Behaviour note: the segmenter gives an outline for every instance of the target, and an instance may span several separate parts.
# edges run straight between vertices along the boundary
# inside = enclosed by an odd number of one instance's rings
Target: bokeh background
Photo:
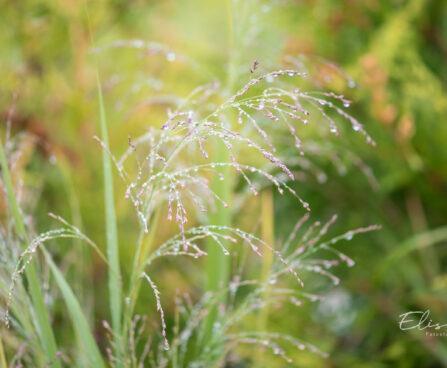
[[[260,2],[262,11],[254,29],[239,29],[254,32],[253,42],[243,47],[240,57],[242,66],[257,58],[262,66],[279,65],[287,55],[305,54],[312,60],[328,60],[340,66],[355,82],[354,88],[335,87],[354,101],[349,111],[362,123],[378,144],[374,149],[348,132],[338,144],[338,149],[347,148],[357,156],[344,175],[338,175],[330,162],[321,161],[320,166],[327,174],[327,181],[310,175],[293,186],[311,204],[313,218],[327,220],[336,212],[339,216],[333,232],[374,224],[383,225],[381,230],[340,245],[341,249],[356,261],[356,267],[336,270],[343,281],[338,287],[319,289],[327,298],[325,302],[308,304],[298,309],[286,306],[270,314],[269,328],[301,337],[331,354],[327,360],[302,351],[292,355],[300,367],[435,367],[447,365],[447,341],[445,337],[428,337],[422,332],[401,331],[398,326],[399,315],[410,310],[431,310],[433,320],[446,322],[447,246],[447,2],[443,0],[306,0],[296,1]],[[17,106],[12,122],[13,133],[23,135],[24,154],[15,169],[23,172],[34,196],[28,208],[34,215],[36,229],[43,232],[51,223],[46,214],[50,211],[60,214],[78,226],[100,245],[104,243],[101,149],[92,137],[99,134],[95,66],[99,68],[104,87],[112,151],[121,152],[127,147],[127,135],[138,136],[149,125],[159,126],[167,107],[150,101],[151,97],[161,95],[168,99],[186,95],[198,85],[224,77],[229,53],[226,1],[197,0],[127,1],[22,0],[0,2],[0,112],[2,116],[0,131],[4,135],[6,118],[14,90],[18,92]],[[73,276],[73,286],[84,299],[92,321],[107,319],[106,270],[102,262],[85,249],[80,253],[77,247],[52,246],[65,273]],[[153,269],[169,313],[169,304],[178,289],[195,291],[201,279],[199,267],[192,276],[186,268],[170,266]],[[275,238],[283,239],[303,210],[275,193],[274,210]],[[142,54],[130,49],[112,47],[94,56],[89,50],[124,39],[139,39],[168,45],[173,54],[161,55]],[[135,219],[118,184],[117,205],[121,244],[133,244],[136,238]],[[154,302],[149,291],[138,304],[139,311],[154,311]],[[131,255],[122,246],[123,272],[127,273]],[[175,229],[174,225],[160,230],[160,237]],[[60,339],[70,332],[67,327],[59,332]],[[57,318],[65,319],[62,305]],[[260,210],[253,205],[253,215]],[[271,366],[282,366],[273,360]]]

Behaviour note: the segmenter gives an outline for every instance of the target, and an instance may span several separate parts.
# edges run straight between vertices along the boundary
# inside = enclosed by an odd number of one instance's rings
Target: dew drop
[[[166,57],[167,61],[172,62],[176,59],[176,56],[174,52],[168,52],[166,55]]]
[[[263,11],[261,12],[268,13],[270,10],[270,6],[266,5],[263,5],[261,9]]]
[[[321,175],[318,175],[317,179],[320,184],[321,182],[321,184],[326,182],[327,180],[327,175],[323,173],[319,174]]]
[[[144,42],[141,40],[134,40],[133,42],[133,46],[137,48],[142,48],[144,46]]]

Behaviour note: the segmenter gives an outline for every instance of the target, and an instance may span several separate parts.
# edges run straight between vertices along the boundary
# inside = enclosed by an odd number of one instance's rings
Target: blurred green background
[[[258,59],[262,67],[280,64],[285,56],[302,54],[335,62],[356,81],[356,87],[343,91],[354,102],[350,110],[378,143],[374,149],[348,131],[336,149],[348,148],[371,169],[379,185],[376,189],[355,165],[340,176],[329,162],[321,161],[329,180],[322,183],[312,177],[294,184],[294,188],[312,207],[312,218],[325,220],[335,213],[339,215],[335,232],[377,223],[384,229],[341,244],[341,249],[356,261],[356,267],[336,270],[342,281],[340,286],[319,290],[328,297],[326,302],[295,308],[285,306],[271,315],[269,327],[310,341],[331,354],[327,360],[301,351],[289,354],[303,367],[435,367],[447,365],[447,337],[427,337],[424,332],[400,331],[398,324],[400,314],[412,310],[431,310],[433,321],[447,322],[447,147],[447,1],[441,0],[305,0],[299,1],[260,1],[261,13],[255,26],[239,29],[240,33],[255,32],[251,43],[241,43],[240,65]],[[229,52],[226,1],[141,1],[94,1],[22,0],[0,2],[0,112],[3,116],[0,130],[4,135],[6,117],[14,91],[18,91],[18,101],[12,124],[14,133],[30,133],[22,142],[28,149],[15,170],[26,169],[26,179],[35,194],[32,211],[36,214],[36,229],[43,231],[52,224],[45,214],[50,211],[60,214],[81,228],[99,244],[104,244],[104,231],[100,147],[92,138],[98,131],[95,85],[95,64],[99,67],[104,86],[113,152],[121,152],[127,147],[127,136],[137,136],[150,124],[158,126],[164,117],[166,106],[150,103],[150,98],[159,94],[169,98],[186,95],[197,85],[224,78]],[[95,290],[95,299],[88,285],[105,285],[105,268],[100,259],[60,246],[61,263],[79,284],[74,286],[87,300],[96,322],[106,318],[106,291]],[[172,300],[178,288],[188,289],[200,276],[184,278],[186,270],[174,267],[153,270],[166,301]],[[90,53],[93,43],[98,47],[124,39],[139,39],[167,44],[174,54],[143,54],[131,49],[110,48],[96,55]],[[275,194],[275,236],[283,239],[303,211],[286,198]],[[121,244],[133,244],[136,238],[135,219],[118,185],[117,205]],[[155,310],[149,291],[138,307],[140,311]],[[123,251],[123,273],[132,256]],[[176,228],[162,229],[165,234]]]

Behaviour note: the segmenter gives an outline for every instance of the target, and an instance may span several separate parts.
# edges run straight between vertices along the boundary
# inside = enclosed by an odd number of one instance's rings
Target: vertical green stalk
[[[48,361],[52,360],[57,355],[57,348],[54,335],[44,301],[43,295],[41,289],[34,264],[31,262],[26,266],[25,273],[28,284],[28,288],[31,298],[36,318],[35,326],[44,352]],[[2,169],[2,174],[7,193],[9,204],[13,217],[16,232],[24,249],[28,248],[29,242],[22,216],[15,196],[7,162],[2,143],[0,139],[0,165]],[[57,359],[53,365],[54,367],[59,368],[61,363]]]
[[[123,321],[124,325],[123,330],[123,336],[127,336],[128,332],[131,327],[132,321],[132,317],[138,297],[141,285],[141,280],[140,276],[144,269],[145,261],[149,255],[154,243],[155,236],[159,223],[161,211],[161,207],[158,207],[155,212],[151,220],[149,227],[151,230],[147,235],[142,228],[140,231],[137,242],[137,248],[134,257],[133,264],[129,280],[128,289],[128,294],[130,301],[126,305],[123,316]],[[126,340],[123,344],[127,344]]]
[[[261,209],[262,225],[261,223],[262,238],[266,243],[273,247],[274,247],[274,207],[273,192],[271,186],[262,192],[261,201]],[[272,269],[274,256],[272,252],[265,252],[265,253],[262,259],[261,282],[266,282]],[[265,325],[269,308],[263,308],[262,311],[259,326],[261,330],[265,329]],[[268,292],[268,288],[266,288],[266,293]]]
[[[208,239],[207,250],[208,255],[206,258],[205,269],[207,277],[206,290],[213,292],[219,292],[219,289],[227,288],[230,266],[230,257],[223,254],[221,249],[216,245],[212,239]],[[224,181],[220,180],[217,172],[214,176],[211,189],[225,202],[229,203],[233,189],[231,179],[231,173],[228,167],[222,167],[217,170],[227,179]],[[217,211],[210,213],[209,220],[210,224],[225,226],[231,226],[231,211],[223,206],[218,206]],[[217,305],[210,310],[205,326],[205,330],[203,340],[206,343],[212,335],[213,326],[218,317],[218,312]],[[215,162],[227,162],[229,154],[223,142],[218,142]],[[224,302],[226,298],[226,294],[221,291],[219,301]]]
[[[261,199],[261,210],[262,224],[261,222],[262,239],[268,244],[273,247],[274,245],[274,207],[273,192],[271,186],[262,192]],[[273,265],[273,252],[265,252],[265,253],[262,259],[262,266],[260,280],[262,282],[267,282],[270,273]],[[257,330],[261,332],[266,331],[269,313],[269,309],[267,304],[260,312],[257,321]],[[261,351],[257,351],[253,356],[253,361],[255,366],[260,368],[265,366],[266,363],[265,358],[265,354]],[[267,285],[263,295],[267,297],[269,293],[269,289]]]
[[[223,254],[222,250],[215,243],[212,239],[209,240],[207,251],[208,255],[206,264],[207,282],[207,290],[216,291],[223,286],[226,287],[226,282],[229,275],[229,257]],[[231,200],[232,189],[232,183],[227,181],[231,179],[230,167],[223,167],[218,170],[220,174],[224,176],[227,180],[224,181],[219,178],[217,172],[214,176],[212,185],[212,189],[223,201],[227,203]],[[231,226],[231,211],[220,204],[214,213],[210,213],[209,220],[210,224],[225,226]],[[223,142],[217,143],[216,162],[227,162],[229,154]]]
[[[224,255],[219,247],[217,247],[213,240],[209,239],[207,243],[207,251],[208,255],[206,258],[205,269],[207,277],[206,290],[216,293],[220,293],[219,302],[225,302],[226,298],[226,294],[221,289],[226,288],[229,280],[230,266],[230,260],[228,256]],[[229,56],[227,78],[227,93],[231,95],[235,87],[239,54],[238,48],[235,45],[235,35],[233,18],[234,10],[232,4],[232,0],[227,0],[228,42]],[[211,189],[226,203],[230,202],[233,190],[233,173],[229,167],[219,167],[213,178]],[[231,226],[232,222],[231,210],[218,206],[217,210],[209,215],[209,220],[210,224],[225,226]],[[218,318],[218,309],[216,305],[210,311],[205,323],[205,327],[202,339],[205,344],[212,338],[213,327]],[[229,153],[224,143],[219,140],[216,145],[216,154],[214,158],[215,162],[229,162]],[[219,173],[225,177],[225,181],[220,180]],[[230,116],[228,121],[232,121]],[[228,244],[223,242],[224,246]]]
[[[98,71],[96,72],[100,114],[101,134],[101,138],[105,148],[103,151],[103,170],[104,182],[105,204],[106,235],[107,249],[107,256],[109,267],[109,301],[111,310],[112,322],[112,328],[114,333],[117,363],[120,364],[121,350],[121,342],[119,338],[121,334],[122,291],[122,286],[119,259],[118,237],[115,208],[114,203],[114,194],[111,158],[106,150],[109,150],[108,133],[102,90]]]
[[[3,343],[0,335],[0,358],[1,368],[8,368],[5,355],[3,347]]]

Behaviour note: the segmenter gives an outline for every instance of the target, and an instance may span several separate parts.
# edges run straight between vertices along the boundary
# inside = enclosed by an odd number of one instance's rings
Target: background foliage
[[[258,58],[261,66],[270,66],[288,55],[307,54],[311,61],[325,59],[334,62],[354,78],[356,88],[340,89],[354,102],[350,111],[365,127],[378,144],[374,149],[347,133],[342,143],[330,142],[339,151],[344,144],[370,167],[378,183],[377,187],[353,164],[340,176],[329,162],[322,161],[328,181],[311,176],[293,186],[312,206],[313,219],[326,219],[338,212],[337,232],[378,222],[384,229],[357,239],[354,247],[347,242],[341,246],[356,262],[356,267],[337,270],[343,283],[330,291],[316,283],[315,289],[327,294],[328,302],[306,305],[298,309],[286,305],[269,316],[268,324],[278,330],[303,336],[330,354],[328,360],[301,352],[293,356],[302,366],[367,367],[433,367],[447,364],[446,339],[404,332],[398,329],[398,315],[406,311],[430,309],[434,320],[445,321],[447,278],[446,270],[447,164],[447,93],[447,2],[434,0],[352,1],[308,0],[265,3],[256,41],[244,49],[241,60],[247,64]],[[226,3],[217,1],[97,1],[88,3],[89,21],[82,1],[3,1],[0,5],[0,80],[0,112],[6,117],[14,89],[19,95],[12,131],[32,133],[22,138],[26,153],[15,170],[22,171],[31,188],[29,204],[37,229],[44,230],[51,225],[46,212],[55,212],[70,220],[99,244],[104,244],[103,199],[100,189],[102,184],[101,149],[91,136],[99,135],[94,64],[100,65],[110,128],[110,144],[118,152],[126,149],[127,137],[139,134],[145,126],[160,122],[165,110],[144,100],[156,94],[185,95],[197,85],[223,75],[229,50]],[[63,271],[78,283],[72,286],[86,301],[84,308],[96,322],[108,318],[105,267],[102,261],[82,247],[53,247]],[[192,71],[187,61],[167,62],[159,56],[142,57],[131,51],[110,49],[96,56],[90,54],[89,22],[96,46],[122,39],[153,40],[167,45],[179,55],[186,55],[192,62]],[[154,273],[165,300],[173,300],[177,287],[194,293],[201,276],[197,269],[160,266]],[[302,211],[279,195],[274,206],[275,238],[284,238]],[[134,224],[136,220],[123,197],[116,195],[121,244],[135,244]],[[61,342],[71,329],[64,323],[65,313],[62,306],[55,322]],[[138,303],[138,311],[156,310],[149,290]],[[129,272],[130,256],[123,248],[122,272]],[[175,229],[165,226],[157,236],[163,239]],[[315,73],[324,75],[324,64],[315,63]],[[96,326],[97,337],[102,338],[101,326]],[[2,326],[1,335],[13,339]],[[0,201],[1,214],[6,205]],[[90,286],[96,284],[94,297]],[[252,214],[260,213],[255,205]]]

